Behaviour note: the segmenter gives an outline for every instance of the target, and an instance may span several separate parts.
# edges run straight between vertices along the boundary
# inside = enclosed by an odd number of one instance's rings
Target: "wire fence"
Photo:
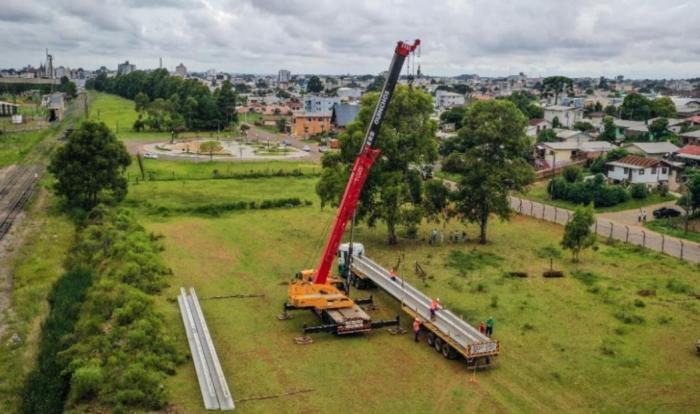
[[[636,245],[686,260],[691,262],[700,264],[700,244],[662,234],[635,226],[626,225],[604,218],[597,217],[592,229],[598,235]],[[511,207],[519,214],[563,225],[567,224],[573,214],[570,210],[512,196],[511,201]]]

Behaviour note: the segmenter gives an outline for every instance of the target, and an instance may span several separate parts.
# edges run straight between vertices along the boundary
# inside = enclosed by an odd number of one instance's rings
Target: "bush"
[[[72,375],[70,383],[70,390],[69,401],[73,404],[85,400],[89,400],[97,396],[100,385],[103,380],[102,369],[96,366],[87,366],[77,369]]]
[[[583,172],[581,167],[577,165],[569,165],[564,169],[563,174],[564,179],[569,183],[573,183],[582,180],[583,176]]]
[[[590,180],[571,182],[567,181],[564,177],[557,177],[551,180],[548,186],[548,192],[553,199],[560,199],[570,201],[577,204],[588,204],[592,202],[597,207],[605,207],[612,206],[626,201],[630,198],[628,194],[622,187],[615,185],[608,185],[601,174],[597,174],[594,178]],[[572,176],[576,173],[571,172]]]
[[[638,183],[631,186],[630,187],[630,194],[632,198],[637,199],[645,199],[648,195],[649,194],[647,186],[644,184]]]
[[[668,194],[669,193],[669,189],[668,185],[661,183],[659,183],[657,187],[657,190],[660,196],[662,197],[666,197]]]
[[[464,170],[465,166],[465,162],[464,157],[460,154],[455,152],[445,157],[442,163],[442,170],[446,172],[454,173],[458,173]]]

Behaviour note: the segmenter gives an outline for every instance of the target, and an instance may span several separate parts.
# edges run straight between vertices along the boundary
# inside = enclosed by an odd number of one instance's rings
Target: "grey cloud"
[[[226,71],[272,73],[282,67],[305,73],[375,73],[385,69],[395,41],[420,37],[423,41],[421,65],[425,73],[452,74],[477,71],[485,75],[507,74],[506,69],[534,74],[612,75],[626,71],[643,76],[686,77],[700,74],[700,44],[697,40],[697,23],[700,19],[700,10],[693,0],[677,1],[650,0],[643,2],[625,0],[595,1],[532,0],[528,1],[448,0],[419,1],[329,0],[106,0],[98,2],[87,0],[5,0],[0,10],[0,37],[5,41],[0,54],[0,67],[17,66],[42,59],[37,52],[50,47],[59,64],[89,67],[109,65],[128,59],[141,67],[154,67],[160,55],[171,68],[182,60],[191,69],[202,70],[212,67]]]

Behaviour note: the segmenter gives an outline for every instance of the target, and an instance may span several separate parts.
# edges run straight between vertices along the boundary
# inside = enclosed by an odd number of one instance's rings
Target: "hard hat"
[[[435,299],[437,300],[435,301],[440,302],[440,299],[438,298]]]

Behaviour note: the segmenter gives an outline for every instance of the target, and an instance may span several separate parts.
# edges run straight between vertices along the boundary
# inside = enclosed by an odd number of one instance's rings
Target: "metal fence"
[[[700,264],[700,244],[685,240],[665,235],[635,226],[629,226],[604,218],[597,217],[593,229],[598,235],[636,245],[696,263]],[[511,197],[511,207],[519,214],[559,224],[564,225],[570,220],[573,213],[569,210],[516,197]]]

